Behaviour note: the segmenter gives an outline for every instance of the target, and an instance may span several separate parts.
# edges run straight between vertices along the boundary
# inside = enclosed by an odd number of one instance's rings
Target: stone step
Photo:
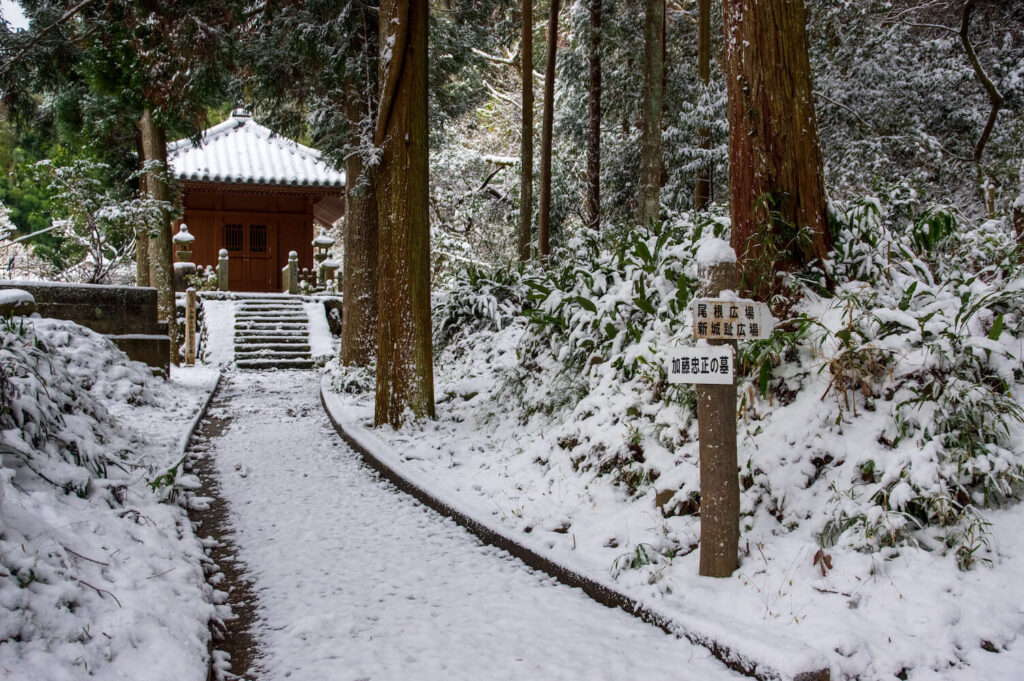
[[[260,370],[277,369],[311,369],[316,366],[316,362],[311,359],[250,359],[236,361],[237,368],[242,369],[256,369]]]
[[[280,334],[275,334],[271,336],[266,336],[259,334],[250,334],[246,335],[238,335],[234,336],[234,344],[237,347],[241,345],[251,345],[254,343],[287,343],[290,345],[300,344],[305,345],[309,345],[309,337],[305,334],[294,334],[287,336]]]
[[[268,335],[262,336],[254,336],[236,337],[235,342],[236,349],[246,345],[257,344],[279,344],[300,345],[309,343],[308,337],[304,335],[298,336]]]
[[[239,312],[304,312],[305,308],[301,305],[243,305],[238,308]]]
[[[236,357],[240,353],[244,353],[267,350],[288,352],[297,351],[308,353],[312,350],[308,342],[298,342],[298,338],[295,342],[273,342],[269,343],[257,342],[252,342],[236,343],[235,348]]]
[[[304,330],[308,328],[308,321],[304,320],[298,321],[270,321],[248,320],[236,321],[235,328],[250,329],[270,329],[283,328]]]
[[[259,320],[244,320],[236,321],[235,328],[299,328],[304,329],[308,327],[308,320],[297,320],[293,321],[287,320],[279,321],[269,320],[265,321]]]
[[[252,301],[241,303],[238,307],[242,309],[303,309],[303,303],[300,301],[291,302],[281,301]]]
[[[291,352],[287,351],[263,350],[251,352],[240,352],[236,351],[235,356],[236,361],[254,360],[261,359],[312,359],[308,350]]]
[[[306,314],[303,310],[289,310],[287,311],[243,311],[236,313],[235,318],[265,318],[269,319],[286,317],[289,318],[308,318]]]
[[[302,300],[287,296],[269,295],[265,297],[240,299],[235,315],[235,364],[238,369],[266,370],[271,369],[311,369],[317,364],[310,356],[310,346],[308,328],[308,317],[304,309]]]
[[[295,324],[308,324],[308,319],[305,317],[283,318],[285,317],[263,317],[241,318],[236,317],[235,321],[236,325],[241,324],[276,324],[280,323]]]
[[[235,334],[235,345],[250,343],[309,343],[308,334],[300,334],[285,332],[273,333],[265,332],[263,333]]]

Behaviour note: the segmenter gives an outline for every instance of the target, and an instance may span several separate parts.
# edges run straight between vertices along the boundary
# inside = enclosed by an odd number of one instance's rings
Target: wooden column
[[[196,291],[194,287],[189,287],[186,292],[185,339],[185,364],[192,367],[195,364],[196,356]]]
[[[736,427],[736,382],[729,385],[697,385],[697,410],[700,450],[700,465],[701,521],[699,575],[715,577],[729,577],[738,567],[739,518],[739,492]],[[720,262],[710,266],[699,268],[700,297],[718,298],[722,290],[736,290],[736,264],[732,262]],[[736,341],[708,340],[711,345],[731,344],[735,350]]]

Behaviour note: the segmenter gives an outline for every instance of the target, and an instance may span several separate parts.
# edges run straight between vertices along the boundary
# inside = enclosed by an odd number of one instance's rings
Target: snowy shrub
[[[486,328],[498,331],[509,324],[521,310],[526,297],[520,274],[515,270],[496,268],[489,272],[472,264],[468,264],[459,269],[450,285],[433,305],[434,351],[438,353],[444,349],[456,334],[466,334]]]
[[[1014,391],[1021,384],[1020,320],[1024,312],[1024,280],[1013,256],[1015,245],[1007,227],[990,221],[978,227],[960,223],[951,211],[937,208],[909,214],[901,206],[888,211],[879,201],[868,200],[838,207],[840,229],[837,240],[835,270],[842,289],[830,305],[844,321],[829,328],[821,323],[815,337],[834,376],[829,387],[837,396],[838,411],[856,413],[857,407],[885,412],[884,429],[877,437],[890,454],[858,463],[859,475],[847,477],[836,489],[834,513],[821,535],[825,546],[841,541],[858,548],[912,541],[931,546],[940,541],[955,551],[962,567],[969,567],[984,533],[984,521],[978,510],[1017,497],[1024,477],[1024,453],[1014,434],[1024,415]]]
[[[974,226],[949,207],[921,207],[915,192],[903,183],[883,195],[833,205],[834,253],[826,266],[836,286],[831,293],[806,272],[796,272],[789,286],[800,295],[770,338],[740,344],[738,356],[740,432],[751,446],[740,448],[744,516],[765,512],[788,531],[809,520],[807,499],[822,498],[813,519],[821,545],[871,551],[907,543],[950,552],[964,568],[985,557],[985,508],[1017,498],[1024,477],[1019,392],[1024,375],[1019,354],[1024,313],[1024,284],[1008,224],[993,220]],[[601,236],[585,233],[554,253],[547,268],[486,275],[474,267],[463,272],[435,310],[436,345],[442,361],[480,361],[501,366],[492,396],[503,417],[513,414],[523,427],[536,428],[581,475],[606,477],[634,499],[662,486],[666,474],[676,494],[662,513],[699,512],[694,389],[665,383],[665,349],[691,342],[689,305],[696,288],[694,253],[704,235],[727,236],[727,218],[713,214],[696,221],[687,214],[651,231],[608,227]],[[873,443],[858,454],[839,454],[845,432],[870,432]],[[515,343],[515,360],[499,359],[475,344],[495,345],[503,328]],[[771,431],[770,422],[786,423],[796,418],[804,428]],[[665,544],[654,551],[663,557],[683,547]],[[803,497],[794,488],[794,470],[807,490]],[[632,551],[615,570],[628,568],[636,558]],[[806,453],[792,449],[797,440],[806,441]],[[809,422],[806,413],[809,404],[820,405]]]
[[[519,405],[522,421],[538,413],[559,422],[556,438],[577,469],[610,476],[630,494],[645,493],[674,458],[670,450],[689,438],[686,412],[692,415],[693,391],[687,387],[666,385],[663,366],[666,348],[688,342],[689,304],[696,289],[694,254],[703,236],[722,236],[727,230],[725,218],[711,215],[694,222],[688,215],[648,230],[609,230],[603,237],[586,232],[555,253],[549,268],[530,272],[522,278],[529,300],[522,313],[529,324],[519,346],[520,365],[506,375],[499,397]]]
[[[431,254],[433,277],[436,282],[446,282],[456,275],[467,265],[505,264],[511,262],[515,254],[516,240],[507,236],[516,234],[518,219],[518,185],[520,177],[516,158],[490,155],[456,143],[444,147],[431,154],[430,210],[431,214]],[[508,144],[497,141],[493,132],[485,128],[474,135],[474,143],[486,149],[504,149]]]
[[[106,164],[78,159],[65,166],[42,160],[33,167],[36,181],[46,186],[50,194],[59,234],[78,251],[78,258],[59,275],[61,279],[91,283],[120,283],[130,281],[134,274],[134,245],[137,235],[154,233],[172,206],[168,202],[125,195],[107,186],[109,169]]]
[[[0,420],[0,440],[7,468],[27,468],[40,478],[67,491],[84,496],[89,494],[97,478],[105,478],[109,467],[125,467],[127,444],[117,427],[89,392],[88,378],[76,377],[47,341],[39,338],[31,324],[18,318],[4,321],[0,334],[0,362],[4,375],[4,402]]]

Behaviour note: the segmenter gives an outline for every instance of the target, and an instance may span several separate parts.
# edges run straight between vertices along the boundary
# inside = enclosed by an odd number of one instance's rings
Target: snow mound
[[[70,321],[15,318],[0,323],[0,676],[6,679],[202,679],[206,677],[207,622],[214,611],[201,566],[203,552],[180,505],[163,503],[148,483],[180,456],[178,440],[182,426],[196,410],[196,399],[183,387],[153,377],[146,365],[130,361],[105,338]]]

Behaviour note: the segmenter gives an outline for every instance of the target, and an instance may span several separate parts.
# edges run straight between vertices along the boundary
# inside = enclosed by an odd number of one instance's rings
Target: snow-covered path
[[[264,681],[503,680],[690,679],[697,681],[741,678],[715,661],[707,651],[670,636],[623,613],[597,605],[580,592],[538,574],[500,550],[485,546],[466,531],[380,480],[335,434],[319,404],[317,375],[313,372],[236,373],[227,377],[212,414],[231,420],[222,435],[209,443],[240,554],[258,597],[255,637],[260,648],[254,678]]]

